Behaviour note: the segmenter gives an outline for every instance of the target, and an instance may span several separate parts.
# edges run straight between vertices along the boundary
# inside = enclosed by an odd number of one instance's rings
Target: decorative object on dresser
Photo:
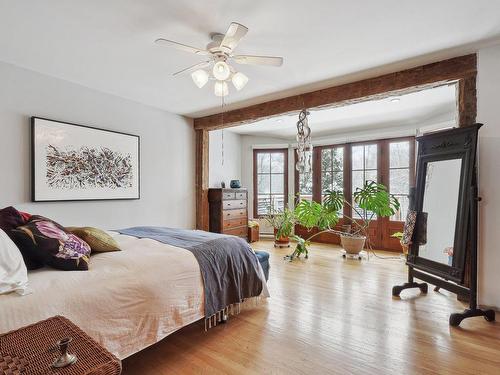
[[[211,232],[227,234],[247,238],[248,224],[247,205],[248,197],[247,190],[243,188],[237,189],[231,189],[211,188],[208,193],[209,203],[209,229]]]
[[[50,318],[16,330],[0,335],[0,362],[2,374],[43,374],[62,373],[70,375],[74,374],[103,375],[119,375],[121,371],[121,361],[105,349],[69,320],[61,316],[55,316]],[[74,361],[63,369],[57,371],[52,368],[55,363],[53,359],[60,356],[60,344],[63,340],[72,342],[68,350],[76,356]]]
[[[32,201],[43,201],[102,200],[129,199],[140,199],[140,140],[139,136],[74,124],[35,117],[31,117],[32,191]]]
[[[239,180],[231,180],[230,183],[230,187],[234,189],[236,188],[237,189],[241,188],[241,184]]]

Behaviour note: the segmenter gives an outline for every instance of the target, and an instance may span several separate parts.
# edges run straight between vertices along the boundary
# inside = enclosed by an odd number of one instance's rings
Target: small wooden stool
[[[260,237],[259,232],[259,226],[254,226],[252,227],[248,227],[248,242],[255,242],[259,241]]]

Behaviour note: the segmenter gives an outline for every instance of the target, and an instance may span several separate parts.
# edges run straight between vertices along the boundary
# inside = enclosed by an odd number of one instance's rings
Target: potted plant
[[[274,229],[275,247],[290,247],[290,237],[293,232],[294,226],[296,222],[294,211],[287,206],[281,211],[275,210],[272,206],[269,208],[269,212],[264,218]]]
[[[401,248],[402,246],[403,254],[406,256],[408,254],[409,248],[409,244],[405,244],[402,242],[403,238],[403,233],[401,232],[396,232],[391,235],[392,238],[397,238],[400,242]]]
[[[386,187],[373,181],[366,181],[362,188],[357,188],[353,195],[353,203],[348,202],[341,191],[328,191],[322,204],[315,202],[301,200],[296,207],[295,213],[298,223],[310,230],[315,227],[320,230],[305,240],[310,242],[314,237],[328,232],[340,235],[341,245],[348,254],[358,255],[364,247],[368,236],[368,229],[374,217],[387,217],[392,215],[398,210],[400,205],[398,200],[388,192]],[[359,217],[355,218],[344,215],[344,218],[348,220],[351,226],[346,230],[340,231],[332,229],[339,221],[338,213],[344,205],[350,206],[352,210]]]

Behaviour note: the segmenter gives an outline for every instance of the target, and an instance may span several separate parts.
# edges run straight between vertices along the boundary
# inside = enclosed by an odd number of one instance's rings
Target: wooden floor
[[[291,263],[281,260],[288,250],[274,250],[271,242],[261,241],[253,247],[271,252],[271,268],[269,286],[272,297],[258,306],[246,309],[227,323],[205,332],[201,321],[186,327],[153,346],[123,361],[124,375],[203,374],[417,374],[500,374],[500,323],[489,323],[478,317],[463,322],[461,328],[451,328],[448,324],[448,313],[464,309],[451,293],[430,291],[426,296],[412,290],[404,291],[400,300],[391,297],[391,287],[406,280],[405,264],[399,260],[384,260],[372,257],[368,260],[345,260],[340,256],[339,249],[330,245],[313,245],[309,259]],[[379,255],[395,255],[388,253],[379,253]]]

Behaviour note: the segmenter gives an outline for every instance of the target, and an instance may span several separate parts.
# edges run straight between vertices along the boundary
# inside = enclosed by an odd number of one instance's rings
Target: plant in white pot
[[[295,209],[295,213],[298,223],[310,230],[315,227],[320,230],[306,239],[309,242],[315,237],[323,233],[333,233],[339,235],[341,240],[341,244],[347,254],[358,255],[362,251],[369,236],[368,229],[373,219],[377,217],[387,217],[395,214],[399,209],[400,205],[398,200],[393,195],[388,192],[386,187],[373,181],[366,181],[362,188],[357,188],[353,195],[353,203],[347,201],[341,191],[332,190],[327,192],[322,204],[314,202],[303,200],[298,203]],[[339,222],[339,217],[338,212],[343,209],[344,204],[350,206],[357,217],[355,218],[344,215],[348,222],[349,230],[338,231],[332,228]]]

